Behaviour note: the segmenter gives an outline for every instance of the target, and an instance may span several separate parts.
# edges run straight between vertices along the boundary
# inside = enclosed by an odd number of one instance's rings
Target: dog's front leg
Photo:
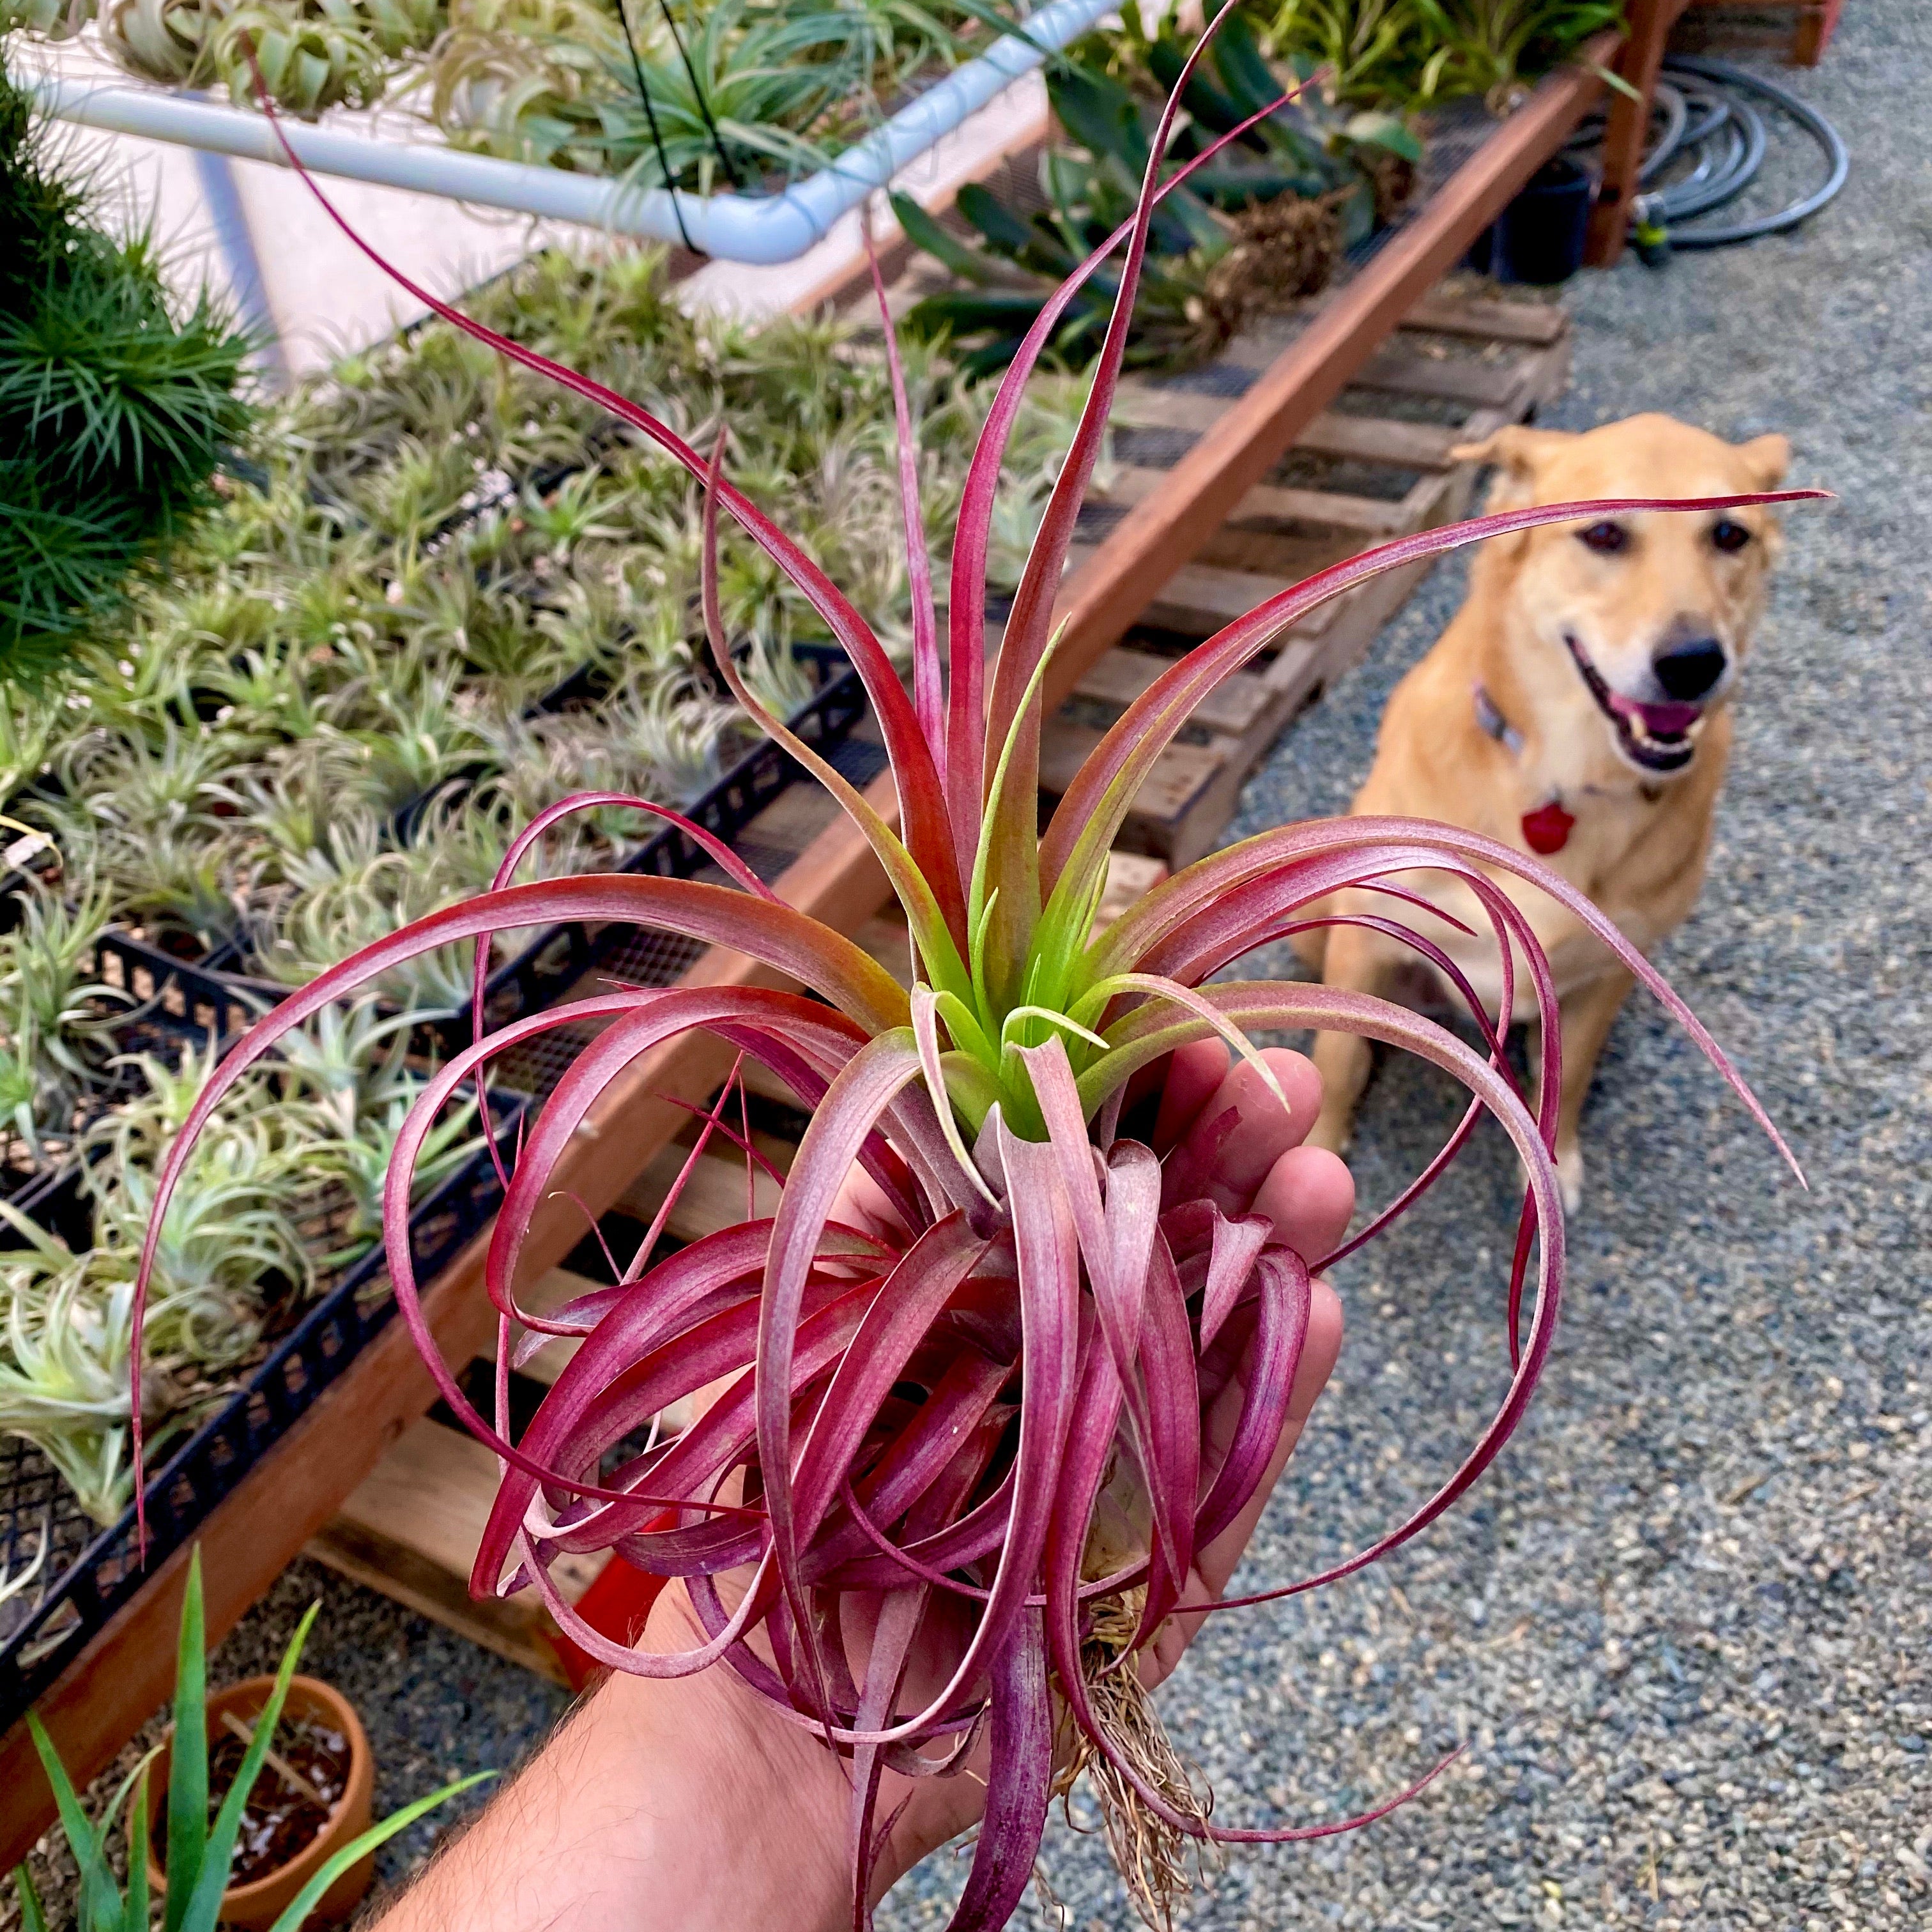
[[[1323,1108],[1309,1136],[1309,1143],[1342,1154],[1349,1144],[1354,1112],[1372,1070],[1372,1050],[1368,1040],[1354,1034],[1324,1031],[1316,1034],[1312,1057],[1323,1082]],[[1324,985],[1372,994],[1381,990],[1387,976],[1386,943],[1372,932],[1347,925],[1328,928],[1322,962]]]
[[[1583,1167],[1578,1131],[1580,1114],[1611,1026],[1635,982],[1632,975],[1618,968],[1586,986],[1561,1002],[1561,1076],[1556,1156],[1564,1208],[1573,1214],[1580,1205]],[[1540,1073],[1540,1054],[1535,1056]]]

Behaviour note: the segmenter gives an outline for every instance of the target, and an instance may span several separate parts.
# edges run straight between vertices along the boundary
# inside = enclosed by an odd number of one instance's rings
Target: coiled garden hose
[[[1782,85],[1724,61],[1677,55],[1666,62],[1654,98],[1662,117],[1639,170],[1640,184],[1657,179],[1672,161],[1693,158],[1691,170],[1664,187],[1639,194],[1633,205],[1634,240],[1647,261],[1660,262],[1672,250],[1723,247],[1788,230],[1816,214],[1840,191],[1848,176],[1850,156],[1844,140],[1828,120]],[[1772,104],[1797,124],[1819,145],[1827,166],[1822,184],[1774,212],[1733,223],[1694,226],[1682,225],[1736,200],[1757,178],[1764,164],[1769,139],[1765,117],[1752,98]],[[1586,149],[1601,142],[1601,128],[1583,132],[1571,147]]]

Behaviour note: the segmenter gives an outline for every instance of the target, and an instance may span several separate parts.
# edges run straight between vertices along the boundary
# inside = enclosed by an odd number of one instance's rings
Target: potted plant
[[[174,1726],[166,1742],[141,1760],[114,1792],[98,1826],[90,1822],[44,1729],[31,1713],[30,1730],[80,1875],[76,1932],[149,1932],[152,1900],[163,1904],[163,1932],[212,1932],[218,1924],[284,1932],[346,1918],[369,1886],[376,1849],[436,1806],[493,1774],[482,1772],[454,1783],[369,1826],[373,1775],[368,1742],[352,1708],[331,1688],[294,1672],[319,1604],[305,1613],[273,1677],[254,1678],[208,1698],[202,1595],[198,1550],[190,1555],[179,1639]],[[48,1932],[46,1912],[24,1865],[14,1872],[23,1932]],[[107,1831],[126,1806],[129,1889],[120,1892],[106,1854]]]
[[[221,1924],[266,1932],[338,1852],[367,1838],[371,1817],[373,1764],[367,1737],[354,1708],[338,1690],[319,1680],[298,1674],[289,1679],[279,1720],[271,1724],[272,1741],[244,1810],[218,1917]],[[212,1694],[205,1708],[205,1776],[211,1807],[233,1787],[278,1687],[276,1678],[260,1676]],[[149,1796],[148,1877],[158,1898],[166,1895],[168,1844],[164,1819],[178,1737],[195,1734],[178,1728],[159,1753]],[[373,1846],[326,1888],[313,1908],[312,1918],[322,1924],[346,1921],[368,1889],[374,1874]]]

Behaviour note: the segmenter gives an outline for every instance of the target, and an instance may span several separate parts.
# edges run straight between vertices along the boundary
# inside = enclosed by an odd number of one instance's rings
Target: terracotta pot
[[[370,1826],[374,1767],[366,1736],[355,1710],[334,1688],[299,1674],[291,1680],[283,1715],[312,1717],[346,1736],[351,1761],[345,1792],[332,1809],[325,1828],[296,1858],[278,1869],[224,1893],[220,1916],[222,1924],[265,1932],[328,1858]],[[211,1695],[206,1705],[210,1743],[226,1734],[221,1715],[230,1711],[253,1726],[274,1687],[272,1677],[253,1678]],[[338,1878],[306,1922],[310,1925],[338,1924],[347,1919],[369,1889],[374,1876],[373,1852]],[[150,1841],[158,1846],[164,1832],[172,1740],[163,1747],[150,1778]],[[151,1855],[148,1863],[150,1883],[158,1898],[166,1888],[164,1874]],[[275,1775],[265,1764],[256,1784]]]

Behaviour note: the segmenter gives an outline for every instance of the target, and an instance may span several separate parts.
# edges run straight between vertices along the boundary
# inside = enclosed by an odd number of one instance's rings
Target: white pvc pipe
[[[980,56],[956,69],[850,149],[781,194],[767,196],[640,189],[605,178],[454,150],[440,144],[387,142],[284,118],[280,128],[304,167],[328,174],[667,242],[688,241],[702,254],[760,266],[791,261],[824,237],[833,224],[1024,74],[1118,8],[1119,0],[1054,0]],[[58,118],[91,127],[284,166],[286,161],[274,130],[261,115],[154,87],[51,78],[32,84],[40,106]]]

